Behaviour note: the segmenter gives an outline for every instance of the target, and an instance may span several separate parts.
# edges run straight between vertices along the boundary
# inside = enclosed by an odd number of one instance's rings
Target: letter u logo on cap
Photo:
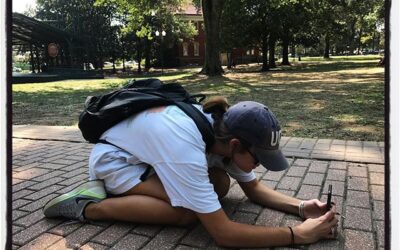
[[[277,131],[272,131],[271,142],[271,146],[276,146],[279,142],[281,138],[281,130]]]

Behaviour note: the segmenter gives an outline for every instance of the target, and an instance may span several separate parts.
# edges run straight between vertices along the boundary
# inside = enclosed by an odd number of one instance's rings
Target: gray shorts
[[[104,182],[107,193],[118,195],[123,193],[129,190],[141,182],[140,178],[149,166],[148,164],[141,162],[138,158],[123,150],[108,144],[95,144],[92,150],[89,160],[89,180],[103,180]],[[149,176],[155,173],[152,168],[148,176]]]

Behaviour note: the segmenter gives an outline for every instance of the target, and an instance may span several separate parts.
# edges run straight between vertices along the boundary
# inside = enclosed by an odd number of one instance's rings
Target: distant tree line
[[[122,61],[125,69],[125,60],[135,60],[139,63],[138,68],[139,73],[155,65],[159,65],[161,56],[168,58],[168,51],[172,51],[180,39],[193,37],[198,32],[192,23],[182,20],[176,13],[184,5],[190,3],[202,9],[206,34],[206,57],[202,72],[208,75],[218,75],[223,73],[219,57],[219,52],[226,52],[229,56],[235,48],[258,48],[262,53],[262,70],[266,71],[276,66],[276,58],[281,56],[283,65],[290,65],[289,56],[303,56],[308,55],[329,57],[330,55],[359,54],[366,51],[373,52],[383,48],[384,40],[384,0],[218,0],[66,0],[38,0],[34,16],[82,38],[87,52],[82,56],[96,68],[103,68],[103,61]],[[160,47],[163,43],[169,50],[160,51]],[[228,59],[229,67],[234,62]]]
[[[290,65],[289,56],[322,56],[327,59],[332,55],[348,55],[366,53],[375,53],[384,46],[384,0],[378,0],[247,0],[224,0],[221,23],[221,35],[222,51],[229,53],[235,48],[251,48],[258,47],[262,54],[262,70],[265,71],[276,66],[275,60],[277,56],[282,57],[282,65]],[[276,53],[278,47],[280,54]]]

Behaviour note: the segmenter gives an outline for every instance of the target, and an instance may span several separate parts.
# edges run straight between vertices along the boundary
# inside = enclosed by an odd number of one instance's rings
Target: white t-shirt
[[[254,172],[246,173],[234,165],[229,166],[223,165],[221,156],[211,155],[206,156],[205,151],[206,146],[201,134],[193,120],[180,109],[175,106],[166,106],[168,107],[151,109],[140,113],[129,118],[119,123],[108,130],[100,138],[120,147],[133,155],[142,162],[152,166],[160,179],[171,201],[172,206],[179,206],[187,208],[200,213],[208,213],[213,212],[221,208],[218,198],[208,177],[208,166],[212,166],[223,168],[233,178],[241,182],[248,182],[256,178]],[[212,122],[211,116],[207,114],[207,118]],[[199,105],[195,107],[201,109]]]

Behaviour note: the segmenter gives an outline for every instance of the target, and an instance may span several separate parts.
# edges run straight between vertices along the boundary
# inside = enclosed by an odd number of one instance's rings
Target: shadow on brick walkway
[[[76,127],[23,126],[15,126],[13,133],[13,167],[12,199],[13,249],[65,249],[69,248],[94,249],[212,249],[218,248],[200,223],[189,227],[153,226],[129,223],[114,222],[70,223],[64,220],[44,218],[42,210],[47,201],[88,181],[87,162],[92,145],[84,142]],[[303,199],[319,198],[326,202],[327,185],[332,183],[334,196],[338,205],[338,211],[346,217],[340,220],[338,240],[320,242],[310,245],[297,247],[307,249],[384,249],[384,146],[382,142],[364,142],[286,137],[282,141],[281,146],[291,165],[285,172],[271,172],[259,166],[255,171],[259,180],[268,186],[287,194]],[[263,207],[249,202],[236,182],[232,182],[231,189],[222,202],[224,208],[230,218],[236,221],[251,224],[271,226],[295,225],[301,223],[300,218]]]

